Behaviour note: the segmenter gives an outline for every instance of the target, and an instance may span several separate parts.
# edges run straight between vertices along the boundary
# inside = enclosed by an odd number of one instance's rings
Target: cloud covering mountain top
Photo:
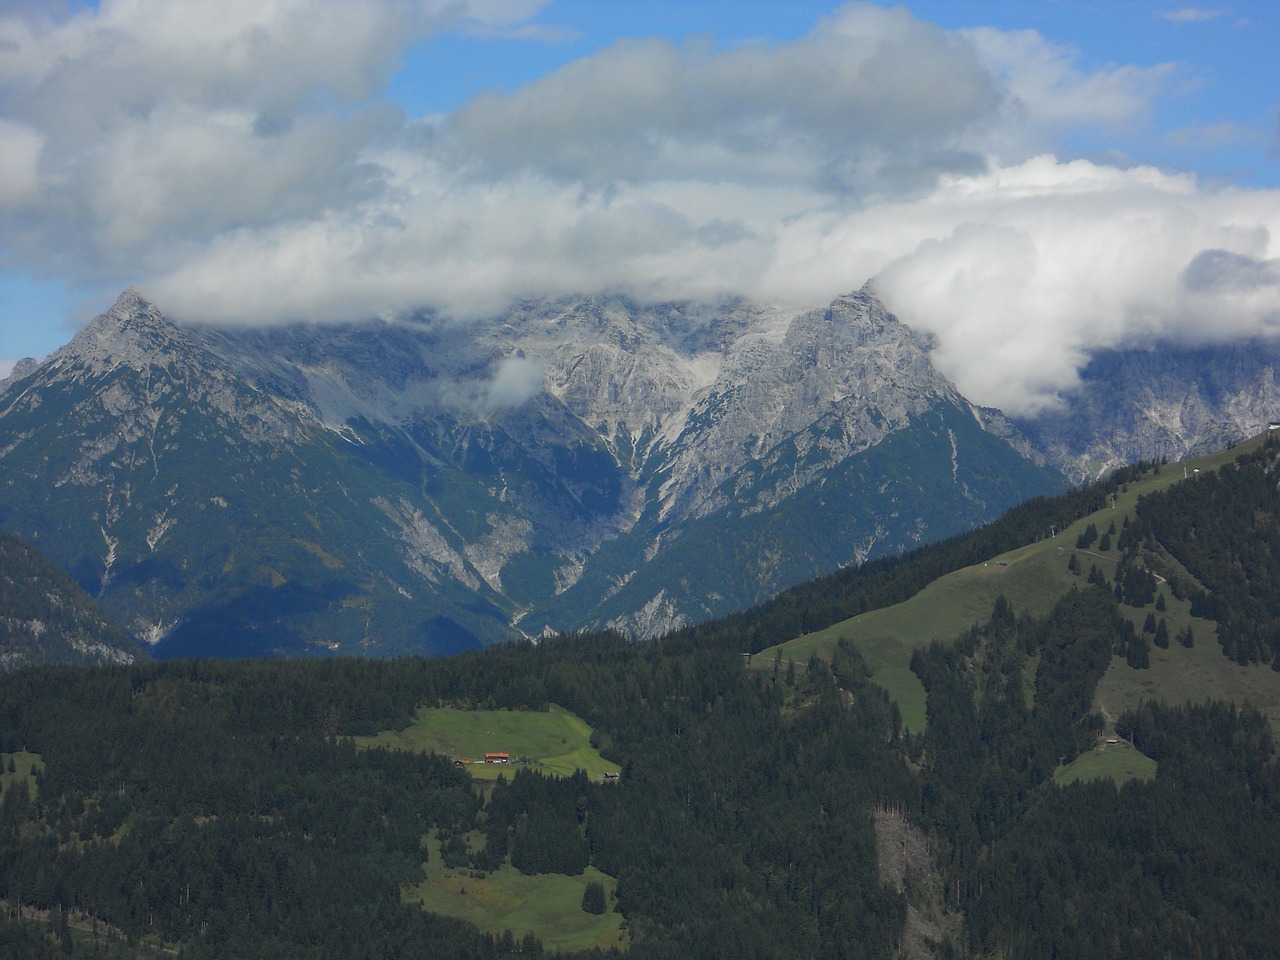
[[[1066,146],[1077,132],[1140,126],[1177,76],[1174,64],[1083,66],[1075,52],[1032,31],[944,30],[901,9],[855,3],[836,8],[795,41],[718,48],[709,40],[638,39],[609,46],[510,92],[484,92],[444,115],[412,116],[386,98],[387,83],[417,43],[443,30],[516,31],[533,25],[539,2],[386,0],[103,0],[95,10],[0,15],[0,225],[5,259],[81,282],[138,282],[170,315],[233,323],[348,319],[430,307],[461,318],[498,310],[513,298],[617,290],[642,298],[673,299],[743,294],[771,301],[818,305],[871,279],[892,310],[936,339],[935,361],[972,399],[1017,413],[1035,412],[1071,386],[1090,349],[1157,336],[1201,340],[1271,332],[1280,319],[1280,192],[1203,185],[1194,176],[1097,156],[1073,159]]]

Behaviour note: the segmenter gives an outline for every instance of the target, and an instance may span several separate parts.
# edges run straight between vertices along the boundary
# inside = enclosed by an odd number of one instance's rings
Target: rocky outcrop
[[[84,591],[29,544],[10,534],[0,532],[0,672],[43,663],[62,663],[95,665],[132,663],[147,656],[143,649],[104,614]]]
[[[1062,408],[1019,423],[1019,427],[1069,478],[1077,482],[1095,478],[1116,467],[1141,460],[1165,458],[1172,461],[1209,453],[1265,430],[1269,422],[1280,417],[1280,385],[1276,384],[1280,361],[1280,348],[1275,341],[1256,341],[1251,343],[1191,348],[1165,343],[1142,349],[1111,350],[1098,353],[1082,372],[1080,387],[1064,398]]]

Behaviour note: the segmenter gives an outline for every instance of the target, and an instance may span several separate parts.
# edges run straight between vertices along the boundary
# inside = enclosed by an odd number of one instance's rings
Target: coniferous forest
[[[74,955],[135,956],[136,943],[160,943],[186,957],[489,957],[542,952],[536,939],[493,936],[402,902],[402,889],[420,878],[427,834],[483,830],[484,846],[464,855],[486,870],[505,858],[524,872],[579,872],[588,861],[619,881],[615,907],[626,919],[632,957],[888,957],[900,944],[909,897],[880,879],[872,820],[875,810],[896,809],[929,834],[950,907],[967,917],[964,933],[937,945],[938,956],[1260,956],[1278,930],[1270,905],[1280,893],[1280,791],[1267,724],[1255,713],[1224,707],[1147,707],[1120,720],[1120,728],[1161,764],[1154,783],[1053,785],[1052,769],[1086,745],[1101,720],[1087,713],[1094,683],[1128,633],[1110,591],[1091,586],[1067,596],[1049,618],[1030,621],[999,603],[989,623],[956,640],[920,651],[915,666],[929,689],[930,724],[923,736],[908,736],[853,650],[790,669],[749,668],[739,652],[671,641],[639,646],[609,635],[584,636],[440,660],[148,664],[126,668],[40,667],[0,677],[0,734],[6,754],[25,750],[43,761],[35,791],[16,783],[0,807],[0,874],[7,903],[46,913],[47,935],[11,918],[1,930],[17,955],[54,956],[60,916],[92,916],[103,937],[67,945]],[[592,722],[601,746],[625,768],[616,785],[518,772],[485,796],[446,758],[356,747],[348,734],[403,724],[423,701],[534,711],[559,702]],[[1039,657],[1032,705],[1022,693],[1026,658]]]
[[[1247,706],[1144,704],[1114,719],[1092,713],[1096,686],[1115,661],[1139,669],[1163,622],[1139,630],[1125,610],[1151,601],[1157,574],[1174,596],[1213,610],[1226,657],[1276,663],[1267,630],[1275,536],[1274,443],[1251,459],[1141,501],[1132,521],[1114,531],[1120,556],[1108,577],[1093,568],[1043,617],[1026,616],[1001,597],[983,624],[917,649],[910,665],[927,690],[927,727],[911,733],[852,645],[803,663],[751,656],[771,631],[787,628],[822,582],[791,592],[760,611],[639,645],[614,634],[584,634],[430,660],[186,661],[103,667],[38,666],[0,676],[0,752],[10,759],[0,809],[0,955],[7,957],[371,958],[540,956],[548,951],[536,935],[489,934],[406,900],[433,857],[481,875],[502,868],[533,876],[602,871],[617,887],[587,884],[582,911],[622,915],[630,958],[889,957],[905,955],[910,916],[956,917],[928,928],[926,954],[939,957],[1255,957],[1273,955],[1280,928],[1280,772],[1267,719]],[[623,771],[615,783],[520,769],[483,788],[447,757],[358,745],[356,738],[407,726],[422,705],[541,712],[555,703],[589,723],[594,745]],[[1048,522],[1084,517],[1108,492],[1101,486],[1026,506],[970,543],[958,539],[830,581],[829,612],[893,601],[956,557],[982,556]],[[1054,773],[1096,743],[1106,724],[1157,764],[1154,779],[1058,784]],[[930,855],[891,876],[880,829],[886,816],[911,825]]]
[[[901,927],[902,899],[878,882],[870,813],[876,804],[915,796],[916,787],[895,746],[892,710],[849,658],[801,672],[788,692],[806,705],[783,723],[784,682],[745,669],[736,651],[637,646],[611,636],[587,636],[531,648],[506,648],[444,661],[225,663],[184,662],[95,671],[44,667],[0,677],[4,746],[41,755],[37,797],[10,790],[0,820],[4,897],[41,910],[85,912],[139,940],[151,934],[195,957],[499,956],[512,945],[401,903],[401,888],[419,877],[425,833],[484,827],[490,838],[476,858],[508,856],[524,872],[579,872],[588,860],[619,881],[618,906],[630,926],[633,956],[885,956]],[[422,700],[533,710],[557,702],[590,719],[625,768],[619,785],[518,773],[482,806],[468,776],[443,758],[355,748],[347,732],[403,723]]]

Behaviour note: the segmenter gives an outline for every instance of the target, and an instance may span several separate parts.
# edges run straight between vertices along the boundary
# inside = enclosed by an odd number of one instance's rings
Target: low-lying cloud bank
[[[1138,122],[1169,81],[1169,65],[1081,70],[1070,53],[1034,33],[946,32],[898,10],[855,3],[840,8],[795,43],[717,50],[699,43],[629,42],[600,51],[511,94],[479,96],[446,117],[413,118],[381,98],[387,80],[414,41],[447,28],[518,29],[536,15],[540,2],[433,3],[405,0],[103,0],[99,8],[56,19],[0,16],[0,227],[6,257],[80,280],[138,282],[173,315],[227,322],[391,316],[426,305],[462,319],[501,309],[512,298],[616,290],[654,299],[712,298],[732,293],[815,306],[872,278],[884,300],[906,321],[936,336],[936,361],[973,400],[1031,414],[1071,387],[1091,349],[1161,337],[1205,342],[1273,332],[1280,322],[1280,192],[1205,187],[1186,175],[1054,156],[1072,130]]]

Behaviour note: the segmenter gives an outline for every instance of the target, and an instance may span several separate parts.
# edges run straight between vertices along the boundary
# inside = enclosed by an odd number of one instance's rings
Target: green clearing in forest
[[[908,666],[913,650],[935,640],[950,640],[989,618],[997,596],[1005,595],[1018,615],[1044,616],[1073,584],[1084,586],[1090,566],[1095,564],[1110,578],[1120,555],[1117,550],[1077,549],[1073,545],[1091,522],[1101,534],[1114,522],[1117,531],[1133,512],[1140,496],[1168,488],[1198,470],[1210,471],[1254,449],[1265,439],[1265,434],[1209,456],[1163,467],[1160,472],[1129,483],[1114,503],[1041,540],[942,576],[902,603],[872,611],[756,653],[752,664],[766,669],[778,654],[802,667],[813,654],[828,659],[838,639],[849,638],[867,662],[874,682],[883,687],[898,706],[906,729],[921,733],[926,723],[925,690]],[[1175,704],[1217,699],[1255,706],[1280,730],[1280,676],[1267,666],[1241,667],[1221,654],[1212,622],[1191,619],[1187,605],[1175,602],[1165,589],[1169,630],[1174,637],[1189,622],[1196,633],[1196,646],[1189,651],[1172,644],[1168,651],[1152,647],[1150,670],[1132,670],[1118,657],[1099,686],[1096,705],[1110,721],[1146,698]],[[1081,572],[1072,575],[1067,566],[1074,552]],[[1124,608],[1140,626],[1145,613]]]
[[[23,780],[27,782],[32,800],[36,800],[38,788],[35,776],[36,772],[43,769],[43,761],[40,755],[26,751],[19,751],[12,753],[0,753],[0,797],[11,785]],[[14,769],[10,771],[11,764]]]
[[[481,930],[497,935],[509,929],[517,941],[529,932],[538,937],[549,952],[628,946],[622,914],[614,912],[616,880],[591,866],[577,877],[554,874],[524,875],[508,864],[496,872],[476,877],[466,868],[451,869],[443,866],[437,838],[428,840],[429,858],[426,865],[426,880],[406,891],[405,902],[420,904],[423,909],[471,922]],[[605,887],[607,910],[603,915],[591,915],[580,908],[586,885],[593,880]]]
[[[1190,624],[1196,641],[1189,650],[1173,639],[1168,649],[1150,648],[1150,668],[1136,671],[1117,656],[1095,692],[1094,706],[1109,722],[1145,700],[1157,700],[1171,704],[1216,700],[1251,706],[1268,717],[1274,733],[1280,733],[1280,675],[1268,664],[1241,665],[1225,656],[1217,640],[1215,622],[1189,616],[1189,603],[1175,599],[1165,591],[1168,610],[1164,614],[1170,634],[1175,637]],[[1149,607],[1140,611],[1122,607],[1139,628]]]
[[[451,707],[418,709],[412,724],[402,730],[381,732],[375,736],[355,738],[358,745],[385,746],[417,752],[433,752],[453,758],[471,760],[467,768],[476,779],[495,779],[502,772],[509,778],[516,769],[525,767],[556,776],[568,776],[581,768],[592,780],[620,771],[619,766],[603,758],[590,743],[592,729],[585,721],[559,706],[552,705],[548,711],[473,710]],[[485,764],[484,759],[486,752],[506,752],[513,761],[508,764]]]
[[[1066,536],[1061,533],[1057,539],[1028,545],[982,564],[965,567],[939,578],[905,602],[869,612],[756,654],[754,662],[760,666],[771,663],[778,650],[785,659],[796,659],[801,666],[814,654],[827,659],[839,638],[849,638],[868,664],[874,682],[884,688],[899,707],[906,729],[921,733],[925,725],[925,689],[909,667],[912,651],[935,640],[950,640],[989,618],[997,598],[1002,594],[1009,598],[1018,614],[1045,615],[1074,582],[1084,583],[1066,570],[1070,551],[1058,548]]]
[[[1113,743],[1103,742],[1093,749],[1082,754],[1070,763],[1057,769],[1054,774],[1054,781],[1059,785],[1107,778],[1111,779],[1118,785],[1133,779],[1148,781],[1155,779],[1157,762],[1143,754],[1124,739]]]

